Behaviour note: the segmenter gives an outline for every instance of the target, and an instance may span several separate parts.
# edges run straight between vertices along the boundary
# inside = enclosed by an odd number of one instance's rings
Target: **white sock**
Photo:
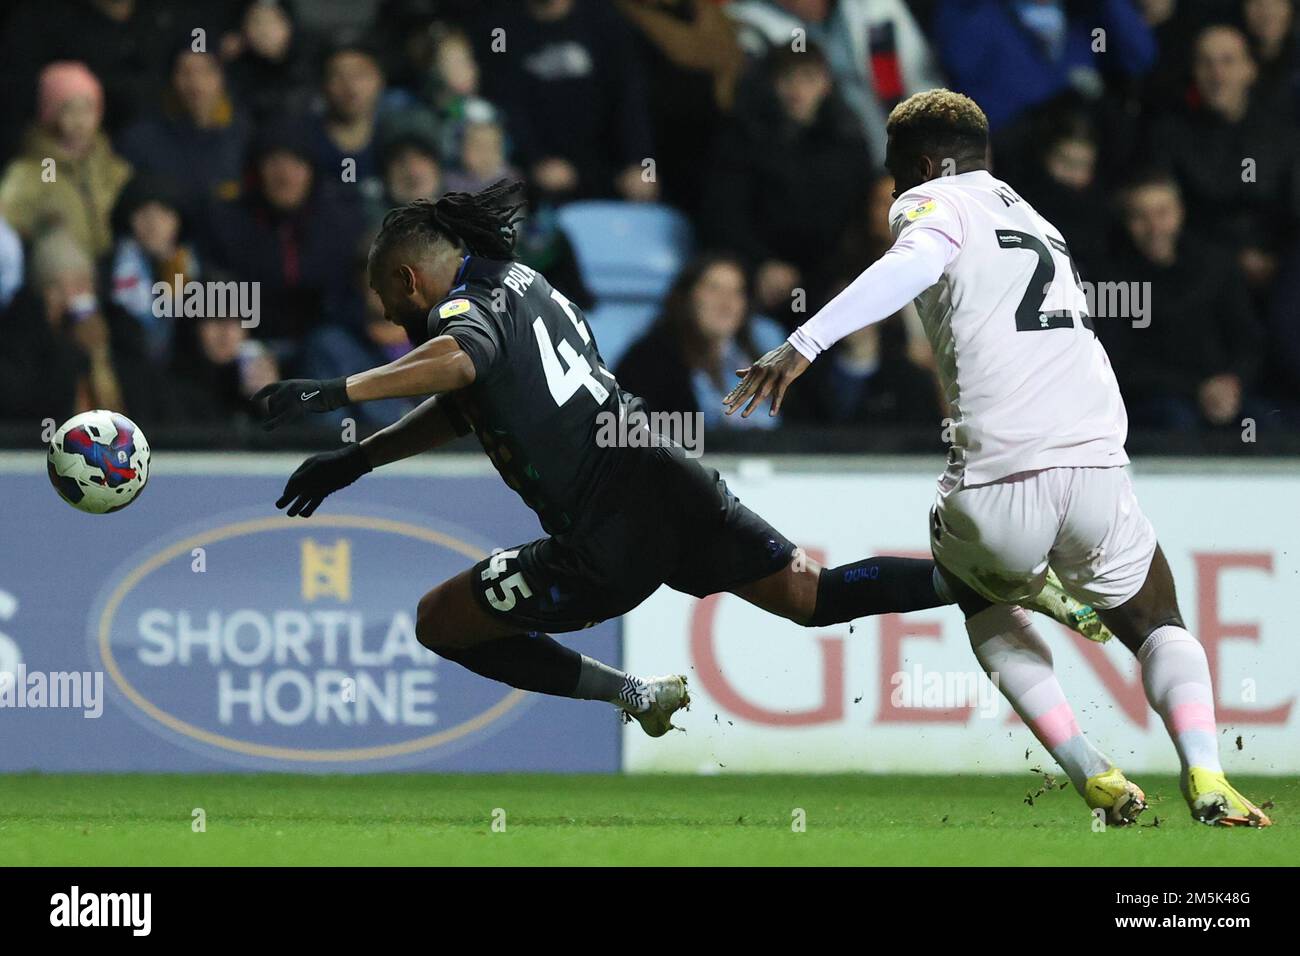
[[[647,684],[637,676],[624,673],[586,655],[581,655],[581,666],[577,685],[571,696],[581,699],[606,701],[632,713],[642,713],[649,709],[653,701]]]
[[[1110,769],[1113,765],[1082,733],[1054,672],[1050,648],[1033,627],[1027,613],[1018,607],[997,605],[969,617],[966,624],[972,647],[983,668],[1041,743],[1065,771],[1078,792],[1083,794],[1087,778]]]
[[[1184,770],[1191,766],[1221,772],[1214,709],[1214,696],[1207,659],[1203,647],[1191,634],[1181,627],[1166,625],[1155,629],[1139,647],[1138,656],[1146,695],[1150,705],[1162,719],[1174,743]]]

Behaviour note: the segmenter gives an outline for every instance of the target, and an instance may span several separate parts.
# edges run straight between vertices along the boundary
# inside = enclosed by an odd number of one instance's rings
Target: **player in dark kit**
[[[292,474],[276,507],[308,518],[326,496],[381,465],[416,455],[473,430],[501,476],[537,515],[548,537],[497,553],[429,591],[418,603],[417,636],[423,645],[483,676],[526,690],[614,703],[656,737],[671,729],[670,716],[690,701],[681,675],[641,680],[554,642],[546,633],[577,630],[628,612],[664,584],[699,597],[727,590],[772,613],[807,626],[821,626],[879,613],[909,611],[951,603],[930,560],[877,557],[825,570],[731,494],[717,472],[705,469],[676,446],[642,432],[635,441],[610,442],[608,436],[627,436],[640,404],[607,370],[581,311],[539,273],[512,259],[519,186],[502,182],[475,194],[451,193],[436,201],[420,200],[389,212],[369,254],[369,281],[384,305],[386,318],[405,327],[415,348],[388,365],[335,380],[289,380],[269,386],[256,397],[267,400],[267,428],[309,411],[329,411],[357,401],[432,395],[401,420],[357,444],[311,457]]]

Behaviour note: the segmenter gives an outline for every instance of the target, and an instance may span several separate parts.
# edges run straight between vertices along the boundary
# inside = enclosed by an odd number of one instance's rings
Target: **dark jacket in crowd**
[[[624,168],[653,157],[645,74],[630,28],[604,0],[577,0],[572,13],[559,21],[543,22],[530,17],[523,3],[509,4],[495,11],[470,33],[482,46],[475,51],[483,68],[483,94],[505,111],[518,163],[525,168],[550,157],[567,159],[579,171],[579,196],[612,196],[614,175]],[[490,48],[497,27],[504,31],[510,55],[495,54]]]
[[[771,258],[793,264],[809,282],[822,273],[843,232],[863,206],[872,172],[868,148],[856,118],[836,95],[828,96],[810,127],[800,127],[786,118],[772,95],[762,91],[738,106],[730,127],[719,139],[714,167],[704,205],[704,227],[711,246],[735,252],[754,267]]]
[[[1280,122],[1295,124],[1297,120],[1297,106],[1300,102],[1297,96],[1300,91],[1300,41],[1293,31],[1284,43],[1278,55],[1270,62],[1258,62],[1259,76],[1252,90],[1252,97],[1258,101],[1263,111]]]
[[[341,199],[319,179],[304,207],[288,215],[272,208],[255,191],[237,201],[215,206],[210,217],[209,259],[242,280],[260,282],[260,324],[253,333],[259,338],[294,339],[345,312],[353,294],[350,271],[340,265],[352,262],[364,222],[358,205]]]
[[[1300,413],[1300,246],[1296,245],[1282,260],[1273,289],[1265,321],[1268,344],[1261,391],[1269,396],[1289,404]],[[1296,422],[1300,425],[1300,414]]]
[[[78,384],[90,371],[90,362],[63,322],[57,327],[47,320],[41,294],[29,286],[20,290],[0,318],[0,340],[6,345],[0,352],[0,420],[28,420],[36,422],[49,417],[61,422],[77,411]],[[172,384],[165,369],[148,360],[139,330],[126,314],[101,295],[99,304],[108,327],[112,361],[127,412],[142,422],[176,419],[172,416]]]
[[[315,94],[316,71],[313,66],[314,46],[301,35],[300,28],[295,24],[295,33],[284,59],[270,62],[249,48],[226,66],[226,74],[230,90],[236,101],[246,109],[257,126],[287,115],[305,115]]]
[[[126,130],[119,139],[119,149],[137,170],[161,177],[179,191],[183,211],[191,215],[201,214],[211,202],[236,198],[239,192],[245,157],[252,134],[251,124],[243,113],[232,108],[226,125],[209,128],[198,128],[186,115],[158,114],[139,121]]]
[[[9,421],[26,420],[35,425],[47,417],[62,422],[76,411],[78,381],[89,371],[89,360],[71,337],[48,323],[41,294],[29,285],[18,292],[0,317],[0,339],[5,345],[0,351],[0,419]]]
[[[1172,169],[1182,187],[1189,227],[1235,250],[1252,247],[1275,252],[1288,245],[1300,222],[1300,137],[1286,124],[1255,106],[1239,123],[1229,123],[1207,109],[1191,109],[1162,117],[1152,125],[1146,154],[1152,162]],[[1254,160],[1253,179],[1245,177],[1243,161]]]
[[[178,328],[176,347],[169,372],[173,387],[174,404],[184,412],[186,422],[221,424],[241,419],[248,420],[254,418],[256,410],[243,391],[239,360],[223,364],[215,363],[205,355],[199,342],[196,323],[190,320]]]
[[[942,418],[934,374],[910,361],[907,352],[907,332],[901,316],[895,315],[874,327],[878,336],[878,365],[866,375],[847,360],[847,340],[836,344],[816,361],[801,378],[797,387],[789,390],[781,412],[789,421],[809,424],[897,426],[909,425],[936,429]]]
[[[670,328],[661,322],[655,325],[641,338],[630,346],[617,366],[616,375],[621,387],[644,400],[647,411],[656,411],[693,413],[700,410],[692,382],[692,371],[685,359],[680,341]]]
[[[1084,279],[1093,279],[1097,271],[1107,266],[1110,227],[1108,196],[1097,182],[1081,190],[1072,189],[1049,176],[1040,165],[1030,170],[1025,178],[1015,180],[1016,188],[1035,210],[1058,229],[1066,242],[1072,258]]]
[[[715,78],[711,73],[687,68],[676,62],[642,35],[636,39],[642,52],[648,78],[650,120],[663,201],[680,209],[694,220],[698,218],[706,192],[716,136],[724,126],[725,114],[718,104]],[[693,17],[694,0],[675,0],[650,9],[685,20]]]
[[[1117,248],[1114,264],[1104,272],[1104,280],[1151,284],[1143,295],[1151,324],[1144,328],[1133,328],[1133,317],[1097,315],[1094,325],[1108,352],[1127,403],[1158,399],[1195,401],[1200,383],[1218,374],[1233,373],[1241,378],[1244,388],[1249,389],[1258,374],[1263,356],[1262,329],[1231,252],[1186,233],[1180,242],[1176,262],[1168,268],[1155,265],[1126,244]]]

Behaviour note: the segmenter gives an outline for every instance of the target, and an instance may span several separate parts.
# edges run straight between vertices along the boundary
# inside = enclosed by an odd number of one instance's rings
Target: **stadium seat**
[[[612,371],[632,344],[646,332],[658,314],[658,304],[654,302],[635,302],[619,301],[603,298],[586,316],[595,338],[606,366]]]
[[[560,208],[557,218],[572,244],[585,281],[598,300],[587,316],[607,366],[613,369],[633,342],[651,326],[670,284],[691,253],[694,241],[690,224],[682,214],[668,206],[614,201],[579,201]]]
[[[581,201],[566,205],[559,210],[559,221],[572,243],[586,282],[595,295],[604,302],[658,302],[691,252],[693,240],[690,224],[682,214],[665,205],[605,201]]]
[[[752,316],[750,320],[750,331],[753,344],[760,355],[779,347],[787,339],[787,332],[777,321],[767,316],[761,314]]]

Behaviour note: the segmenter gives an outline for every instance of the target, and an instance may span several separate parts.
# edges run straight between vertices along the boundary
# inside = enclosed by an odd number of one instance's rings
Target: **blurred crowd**
[[[781,427],[763,415],[742,423],[716,414],[735,372],[784,336],[888,249],[892,181],[882,168],[886,115],[908,94],[943,85],[971,94],[990,117],[995,170],[1062,231],[1085,281],[1130,289],[1119,315],[1095,311],[1136,427],[1174,432],[1239,428],[1245,416],[1300,427],[1300,74],[1293,0],[356,0],[367,22],[343,30],[306,0],[15,0],[0,29],[0,422],[33,423],[94,407],[120,408],[143,425],[249,421],[249,395],[281,376],[333,377],[385,362],[408,347],[364,283],[365,250],[387,208],[515,177],[527,183],[530,209],[518,253],[583,308],[599,308],[558,210],[588,199],[671,206],[692,224],[693,252],[649,322],[615,361],[619,381],[661,411],[701,411],[717,427]],[[782,422],[911,426],[935,432],[946,410],[923,335],[910,309],[844,339],[791,394]],[[257,283],[256,324],[237,308],[190,308],[182,294],[160,309],[157,282],[181,292],[188,283]],[[369,428],[389,422],[407,406],[397,401],[348,411]]]

